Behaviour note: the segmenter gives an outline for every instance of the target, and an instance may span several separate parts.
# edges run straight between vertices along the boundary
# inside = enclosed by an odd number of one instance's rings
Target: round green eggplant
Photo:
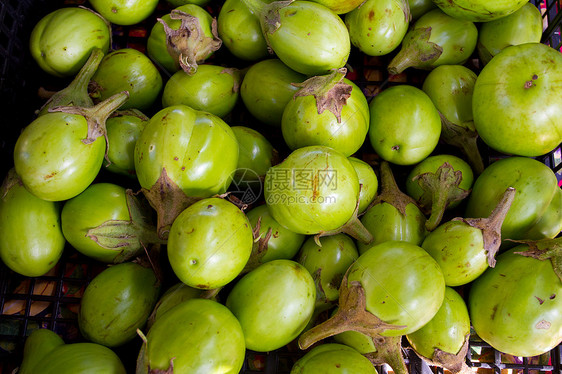
[[[426,237],[421,245],[439,264],[443,272],[446,284],[453,287],[467,284],[480,276],[488,267],[488,261],[487,252],[484,247],[484,242],[482,231],[461,221],[449,221],[439,226]]]
[[[135,201],[128,197],[125,188],[111,183],[94,183],[79,195],[67,201],[63,207],[61,214],[62,231],[67,241],[78,251],[87,256],[102,262],[111,263],[122,262],[140,253],[143,249],[143,242],[148,245],[143,236],[145,227],[139,227],[140,231],[136,229],[135,224],[140,224],[144,222],[137,222],[139,207],[133,205]],[[122,243],[119,239],[123,239]]]
[[[296,149],[281,163],[268,169],[265,180],[265,199],[271,214],[277,222],[292,231],[303,234],[313,234],[338,229],[351,219],[356,207],[359,194],[359,182],[355,171],[350,161],[341,153],[328,147],[322,146],[311,146]]]
[[[492,58],[505,48],[512,45],[517,45],[527,43],[539,43],[542,37],[543,23],[541,13],[537,7],[529,2],[515,12],[505,17],[484,23],[480,26],[477,47],[478,54],[483,64],[487,64]]]
[[[417,331],[406,336],[407,340],[417,353],[427,358],[432,359],[436,349],[448,353],[455,355],[459,352],[465,343],[467,337],[470,333],[470,321],[468,309],[462,297],[452,288],[446,287],[443,303],[434,317],[425,325]]]
[[[244,362],[245,354],[245,348],[244,337],[241,326],[235,316],[223,305],[211,300],[203,299],[191,299],[178,304],[160,317],[151,328],[146,336],[147,342],[141,349],[137,363],[137,373],[142,374],[154,373],[158,370],[163,372],[173,370],[174,373],[212,373],[235,374],[239,373]]]
[[[129,99],[121,107],[121,109],[133,109],[144,110],[149,109],[156,100],[162,90],[163,84],[162,78],[157,68],[145,54],[135,49],[129,48],[125,48],[111,52],[104,57],[92,79],[91,85],[94,87],[94,93],[99,101],[105,100],[113,95],[126,90],[129,94]]]
[[[427,233],[425,226],[426,218],[419,208],[414,204],[408,204],[405,209],[405,215],[401,214],[399,210],[390,204],[385,202],[373,206],[367,210],[361,218],[362,224],[367,228],[374,238],[373,242],[369,245],[358,242],[358,251],[362,254],[368,250],[371,245],[381,243],[392,240],[403,241],[417,245],[421,245]]]
[[[177,105],[162,109],[154,115],[146,126],[136,144],[135,151],[135,168],[140,185],[146,189],[150,189],[159,179],[164,168],[167,175],[187,196],[206,197],[226,192],[231,180],[231,176],[236,168],[238,160],[238,143],[235,136],[230,127],[220,118],[209,113],[198,111],[184,105]]]
[[[56,374],[126,374],[126,371],[119,357],[110,349],[102,345],[94,343],[76,343],[72,344],[63,344],[50,351],[29,373]]]
[[[361,255],[350,267],[348,273],[348,287],[355,281],[359,282],[365,291],[366,303],[366,310],[385,322],[393,325],[402,326],[404,328],[387,330],[379,334],[385,336],[399,336],[413,333],[422,327],[432,319],[438,311],[442,304],[445,292],[445,283],[442,271],[436,261],[420,247],[411,243],[395,241],[389,241],[373,246]]]
[[[111,266],[104,270],[91,281],[86,288],[81,300],[78,318],[78,325],[83,336],[90,341],[109,347],[117,347],[129,342],[137,336],[137,329],[143,328],[158,298],[160,287],[153,270],[131,262]]]
[[[29,43],[31,55],[38,64],[40,68],[52,75],[59,77],[68,77],[76,74],[88,59],[93,49],[100,48],[105,54],[109,50],[111,33],[109,26],[104,19],[90,10],[77,7],[65,7],[56,10],[46,15],[34,26],[30,36]]]
[[[315,238],[309,237],[302,246],[296,261],[303,265],[310,273],[313,277],[317,285],[316,293],[317,297],[316,310],[325,309],[337,303],[339,296],[339,289],[344,275],[348,268],[359,256],[355,243],[350,237],[344,234],[338,234],[332,236],[320,238],[320,246],[316,243]]]
[[[414,179],[417,176],[426,173],[436,173],[439,168],[444,164],[447,163],[452,166],[453,170],[461,172],[461,180],[457,187],[468,192],[472,186],[474,179],[473,173],[469,165],[461,158],[451,155],[442,154],[440,155],[430,156],[415,166],[410,172],[406,180],[406,190],[409,195],[416,200],[419,201],[422,196],[424,191]],[[457,206],[460,202],[459,200],[448,205],[449,209]]]
[[[406,191],[430,216],[426,222],[426,228],[430,231],[434,230],[441,222],[446,210],[450,210],[456,207],[469,195],[474,179],[471,167],[463,160],[456,156],[445,154],[429,156],[413,168],[410,172],[406,180]]]
[[[441,132],[441,120],[438,112],[431,100],[422,90],[410,85],[399,85],[388,88],[375,97],[369,104],[370,114],[369,138],[373,148],[380,157],[389,162],[400,165],[412,165],[421,161],[431,154],[437,145]]]
[[[487,22],[507,16],[516,11],[529,1],[525,0],[497,0],[492,3],[485,0],[433,0],[436,5],[449,15],[456,18],[476,22]]]
[[[0,190],[0,257],[5,265],[14,271],[28,277],[35,277],[43,275],[55,266],[63,252],[66,241],[61,230],[60,207],[58,203],[40,199],[29,192],[25,187],[12,169],[6,178]]]
[[[226,200],[219,198],[209,198],[198,201],[183,211],[174,221],[170,230],[167,246],[168,259],[174,272],[182,282],[191,287],[202,289],[213,289],[224,286],[236,278],[243,269],[251,254],[253,242],[252,227],[246,216],[238,207]]]
[[[222,44],[216,33],[216,22],[206,10],[195,4],[186,4],[173,9],[170,13],[163,15],[151,30],[147,42],[147,54],[157,66],[172,74],[181,69],[192,74],[197,71],[197,64],[211,56]],[[167,37],[163,22],[172,30],[185,30],[172,38]],[[197,19],[191,26],[182,28],[182,13],[187,13],[187,19]],[[181,18],[175,17],[177,12]]]
[[[349,34],[343,21],[337,14],[320,4],[308,1],[297,1],[289,3],[279,3],[265,4],[259,0],[243,0],[248,6],[250,10],[259,16],[262,29],[268,44],[280,60],[293,70],[310,76],[326,74],[331,70],[343,67],[346,63],[350,53],[350,43]]]
[[[197,74],[190,75],[181,70],[172,75],[164,87],[162,98],[162,106],[165,107],[182,104],[190,107],[194,109],[211,113],[219,117],[224,117],[231,112],[237,102],[239,95],[239,88],[241,81],[240,72],[236,69],[213,65],[205,64],[198,67]]]
[[[134,151],[136,143],[145,127],[148,122],[149,118],[134,112],[121,112],[118,116],[109,118],[106,122],[108,149],[108,153],[109,165],[103,165],[108,170],[115,173],[129,176],[136,179],[136,174],[134,162]]]
[[[420,69],[429,70],[441,65],[461,65],[466,62],[476,48],[478,32],[474,23],[451,17],[439,9],[434,9],[421,16],[404,36],[401,49],[388,65],[388,71],[392,74],[399,74],[409,67]]]
[[[285,108],[299,88],[291,84],[304,82],[306,76],[296,72],[277,59],[268,59],[256,63],[250,67],[244,77],[240,90],[240,94],[245,106],[252,115],[261,122],[268,125],[280,127],[282,122],[282,116]]]
[[[316,295],[314,280],[306,268],[294,261],[281,259],[264,263],[247,274],[236,283],[226,300],[226,305],[241,323],[247,348],[259,352],[268,352],[282,347],[292,341],[303,331],[313,314]]]
[[[477,77],[476,73],[462,65],[441,65],[432,70],[424,80],[422,89],[431,99],[435,106],[446,119],[454,124],[467,126],[473,120],[472,109],[472,101],[474,85],[476,81]]]
[[[369,360],[354,349],[350,347],[340,344],[331,343],[318,346],[312,349],[299,359],[292,368],[290,374],[308,374],[323,373],[327,374],[350,373],[373,374],[378,374],[377,370]]]
[[[239,156],[237,168],[235,175],[241,178],[243,175],[245,180],[252,178],[252,173],[246,173],[247,170],[251,170],[255,177],[264,177],[269,169],[275,161],[276,156],[276,152],[270,142],[262,134],[255,130],[244,126],[233,126],[232,129],[239,145]]]
[[[562,282],[554,271],[550,260],[540,260],[530,257],[525,257],[514,252],[523,252],[529,249],[527,245],[520,245],[498,256],[496,266],[487,270],[484,274],[472,283],[468,299],[470,317],[475,331],[480,338],[497,350],[511,355],[524,357],[537,356],[550,351],[562,341]]]
[[[345,16],[345,23],[349,31],[351,43],[361,51],[367,55],[372,56],[382,56],[391,52],[400,45],[408,29],[410,16],[409,6],[407,0],[402,0],[398,1],[394,0],[367,0]]]
[[[558,201],[555,197],[558,192],[557,178],[552,170],[544,164],[534,159],[514,156],[498,160],[488,166],[475,182],[467,204],[464,216],[478,218],[488,216],[498,203],[503,192],[509,187],[515,188],[516,192],[514,200],[506,216],[501,229],[501,239],[528,239],[526,233],[532,229],[537,224],[548,209],[551,203]],[[558,218],[551,221],[555,227],[560,227],[560,208],[554,208],[558,213]],[[549,228],[543,227],[544,232],[553,232]],[[504,241],[503,246],[511,245]]]
[[[218,33],[225,47],[236,57],[246,61],[261,61],[269,56],[267,43],[263,35],[260,23],[259,18],[251,12],[242,0],[226,0],[222,6],[217,19],[218,29]],[[274,0],[268,0],[267,3],[271,3]]]
[[[558,84],[562,79],[562,54],[550,47],[540,43],[526,43],[505,48],[488,63],[480,73],[476,81],[472,103],[475,127],[482,140],[493,149],[507,154],[532,157],[543,155],[553,150],[562,142],[562,95],[558,95]]]
[[[22,180],[26,188],[34,195],[44,200],[59,201],[70,199],[84,191],[94,180],[102,166],[106,145],[105,137],[101,136],[91,143],[86,144],[82,141],[88,137],[88,125],[84,116],[57,112],[43,115],[39,117],[27,126],[19,136],[14,149],[14,158],[15,170]]]
[[[285,142],[291,150],[314,145],[321,145],[333,148],[346,156],[350,156],[359,150],[363,144],[369,129],[369,107],[365,96],[359,87],[344,77],[345,73],[339,72],[333,72],[332,74],[321,77],[315,77],[304,82],[302,88],[287,104],[283,112],[281,125],[282,133]],[[345,95],[347,99],[341,100],[341,95]],[[319,85],[319,79],[323,79]]]

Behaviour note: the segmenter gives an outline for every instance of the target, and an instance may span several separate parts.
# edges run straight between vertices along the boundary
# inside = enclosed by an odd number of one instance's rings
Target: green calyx
[[[147,245],[157,243],[164,243],[158,237],[155,228],[148,219],[149,215],[149,209],[138,200],[134,195],[131,190],[127,190],[126,197],[130,220],[109,220],[94,228],[88,230],[86,236],[93,240],[103,248],[121,252],[114,258],[114,263],[121,263],[139,254]]]
[[[462,200],[468,196],[471,191],[458,188],[462,181],[462,172],[459,170],[454,170],[453,166],[447,162],[439,167],[436,173],[424,173],[416,176],[412,179],[417,182],[423,191],[423,193],[419,200],[419,202],[426,212],[432,213],[425,224],[427,230],[432,231],[440,224],[446,209],[451,203]]]
[[[332,73],[327,75],[312,77],[301,83],[291,83],[296,87],[301,87],[301,89],[295,93],[294,98],[308,96],[313,96],[316,101],[318,114],[322,114],[327,109],[336,116],[338,123],[341,123],[341,115],[342,109],[351,95],[352,86],[343,81],[347,72],[346,68],[339,69],[334,69]]]

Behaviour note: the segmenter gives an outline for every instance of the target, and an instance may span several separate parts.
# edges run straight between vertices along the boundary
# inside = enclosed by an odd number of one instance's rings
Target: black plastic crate
[[[21,363],[23,343],[30,332],[37,328],[48,328],[60,334],[67,343],[83,341],[77,327],[76,314],[82,293],[87,285],[105,266],[84,256],[67,246],[61,260],[51,272],[41,277],[26,278],[13,272],[0,262],[0,373],[9,373]],[[0,0],[0,106],[2,117],[0,124],[0,158],[3,177],[13,164],[12,158],[13,146],[22,128],[34,119],[34,112],[44,101],[37,96],[39,87],[56,90],[64,87],[70,81],[48,76],[39,69],[29,54],[28,45],[29,36],[35,23],[49,12],[62,6],[88,5],[85,0]],[[475,370],[482,373],[501,373],[508,368],[518,373],[545,373],[562,374],[562,345],[543,356],[523,359],[504,355],[474,337],[471,341],[466,361]],[[352,71],[351,77],[370,99],[387,86],[406,83],[421,87],[426,73],[410,69],[398,76],[389,76],[385,69],[390,57],[366,57],[355,50],[350,57],[348,68]],[[248,352],[242,373],[251,374],[288,374],[292,366],[304,353],[293,343],[277,351],[266,353]],[[561,51],[562,11],[561,1],[530,0],[542,11],[545,25],[542,42]],[[150,17],[144,23],[131,27],[115,27],[113,31],[113,45],[115,49],[129,47],[142,50],[156,17]],[[410,374],[444,373],[443,369],[428,366],[410,350],[406,349],[406,360]],[[133,371],[141,340],[136,340],[116,349],[128,370]],[[555,171],[562,182],[562,162],[561,147],[538,159]],[[236,107],[231,124],[253,125],[243,109]],[[228,58],[236,68],[249,65],[232,57],[224,47],[213,57],[220,61]],[[503,156],[482,147],[485,160],[489,162]],[[163,14],[170,10],[162,0],[156,13]],[[216,15],[222,1],[214,1],[211,10]],[[378,367],[380,373],[387,373],[388,366]]]

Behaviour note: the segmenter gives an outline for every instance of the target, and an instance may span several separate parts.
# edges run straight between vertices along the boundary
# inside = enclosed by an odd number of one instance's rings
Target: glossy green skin
[[[38,328],[40,329],[33,330],[30,335],[26,338],[23,353],[23,359],[17,373],[22,374],[33,374],[32,369],[48,355],[51,351],[60,346],[65,344],[61,337],[51,330],[44,328]]]
[[[115,173],[122,174],[136,178],[136,174],[134,162],[134,151],[136,143],[148,121],[146,121],[136,116],[128,115],[109,118],[106,122],[106,126],[108,142],[108,157],[111,163],[107,166],[104,163],[104,167],[108,170]]]
[[[473,71],[461,65],[441,65],[432,70],[427,76],[424,81],[422,89],[431,99],[435,106],[446,119],[455,124],[460,125],[473,121],[472,107],[473,91],[477,76]]]
[[[306,1],[296,1],[279,10],[279,19],[280,27],[272,33],[265,33],[266,39],[278,58],[289,67],[297,72],[311,76],[329,73],[331,69],[337,69],[345,65],[349,56],[351,44],[346,26],[339,16],[327,8],[317,3]]]
[[[268,169],[271,167],[274,160],[274,149],[270,142],[260,133],[250,128],[242,126],[233,126],[232,129],[239,145],[239,156],[237,168],[237,174],[243,174],[245,169],[249,169],[255,172],[256,175],[261,177],[265,175]],[[251,176],[246,173],[244,177],[246,181]]]
[[[236,104],[239,96],[239,87],[241,80],[239,71],[234,70],[230,72],[221,66],[207,64],[198,66],[197,73],[193,75],[189,75],[182,70],[177,71],[168,81],[165,86],[162,96],[162,106],[166,107],[181,104],[189,106],[194,109],[209,112],[219,117],[223,117],[230,113]]]
[[[200,289],[214,289],[226,285],[239,275],[249,258],[253,243],[252,227],[244,213],[233,204],[226,200],[218,198],[211,198],[201,200],[184,210],[174,221],[170,230],[167,246],[168,257],[171,267],[180,280],[189,286]]]
[[[403,241],[417,245],[421,245],[427,233],[425,226],[426,218],[419,208],[413,204],[407,204],[404,216],[395,207],[385,202],[375,205],[366,211],[361,218],[361,222],[374,237],[373,241],[370,246],[358,241],[358,248],[361,255],[365,252],[373,245],[392,240]]]
[[[490,61],[493,56],[497,55],[500,51],[509,46],[527,43],[539,43],[541,40],[543,23],[540,11],[531,3],[527,3],[515,12],[503,18],[484,23],[480,26],[477,46],[478,54],[482,62],[486,64]]]
[[[295,97],[287,103],[283,113],[281,127],[284,140],[291,150],[314,145],[321,145],[333,148],[346,156],[352,156],[363,144],[369,129],[369,107],[365,96],[359,87],[349,80],[344,78],[342,82],[352,86],[351,95],[341,109],[341,122],[330,110],[325,110],[319,115],[316,98],[312,95]]]
[[[433,318],[443,302],[445,291],[445,283],[442,272],[438,264],[421,248],[411,243],[394,241],[388,241],[373,246],[359,257],[349,269],[348,278],[349,287],[354,281],[360,282],[365,291],[366,299],[366,310],[373,314],[385,322],[406,327],[402,329],[384,331],[381,335],[386,336],[397,336],[410,334],[418,330]]]
[[[240,93],[245,106],[251,114],[261,122],[271,126],[281,126],[282,117],[285,108],[299,89],[290,83],[300,83],[307,79],[305,75],[296,72],[277,59],[267,59],[259,62],[251,66],[245,75],[241,86]]]
[[[88,126],[86,120],[83,116],[58,112],[49,113],[39,117],[26,127],[20,135],[16,143],[14,151],[14,162],[16,171],[29,191],[41,199],[52,201],[60,201],[72,198],[86,189],[96,177],[102,165],[104,158],[106,143],[104,136],[97,138],[92,144],[85,144],[81,141],[86,138]]]
[[[364,53],[370,56],[382,56],[389,53],[399,46],[408,29],[409,24],[408,13],[408,6],[407,1],[385,0],[367,0],[345,16],[345,23],[349,31],[351,43]]]
[[[354,157],[349,157],[348,159],[352,164],[357,174],[359,182],[361,186],[359,197],[360,200],[358,213],[360,214],[364,212],[377,195],[378,187],[378,179],[373,169],[370,165],[363,161]]]
[[[179,282],[173,286],[168,289],[161,297],[158,301],[154,308],[154,320],[158,319],[164,314],[177,305],[184,301],[192,299],[197,298],[201,295],[202,291],[198,289],[190,287],[181,282]]]
[[[487,22],[504,17],[514,12],[528,2],[527,0],[497,0],[492,3],[485,0],[433,0],[435,4],[441,8],[446,13],[455,18],[476,22]]]
[[[510,157],[496,161],[488,166],[476,180],[469,198],[464,216],[476,218],[488,216],[500,200],[501,196],[509,186],[516,189],[515,197],[505,218],[501,230],[501,239],[527,239],[525,233],[533,227],[545,212],[553,199],[558,189],[556,176],[550,168],[538,161],[530,158],[520,157]]]
[[[308,270],[296,262],[289,260],[280,259],[264,263],[247,274],[237,282],[227,298],[226,305],[240,322],[244,335],[247,348],[259,352],[268,352],[282,347],[297,337],[303,330],[313,315],[316,293],[314,281]]]
[[[465,343],[466,336],[470,333],[470,321],[467,307],[461,296],[452,288],[446,286],[444,302],[437,313],[427,324],[417,331],[406,336],[408,341],[415,351],[423,356],[431,359],[436,348],[448,353],[457,354]]]
[[[88,10],[75,7],[59,8],[44,17],[34,26],[31,34],[29,44],[31,55],[41,68],[49,74],[59,77],[67,77],[75,75],[88,59],[93,49],[100,48],[105,54],[109,50],[110,31],[103,19]]]
[[[95,183],[90,186],[82,193],[74,198],[67,201],[63,207],[61,214],[62,230],[67,241],[78,251],[87,256],[102,262],[111,263],[116,262],[116,257],[120,255],[122,251],[105,248],[98,244],[92,239],[86,236],[89,229],[94,228],[110,220],[123,220],[127,221],[131,219],[127,203],[126,191],[123,187],[110,183]]]
[[[462,174],[462,179],[457,187],[468,192],[472,186],[474,179],[474,175],[470,166],[465,161],[458,157],[451,155],[442,154],[428,157],[414,167],[410,172],[406,180],[406,193],[415,200],[419,200],[424,192],[417,181],[413,181],[413,177],[426,173],[436,173],[440,167],[446,163],[449,163],[453,168],[454,172],[460,171]],[[456,207],[461,202],[458,201],[448,205],[448,209]]]
[[[179,62],[175,60],[168,52],[167,47],[166,36],[163,25],[157,21],[149,34],[147,42],[147,54],[156,65],[170,73],[173,73],[181,69]],[[214,37],[211,30],[212,19],[211,15],[205,10],[199,6],[194,4],[187,4],[174,8],[198,18],[201,27],[206,37]],[[170,14],[166,14],[160,18],[171,28],[175,30],[179,29],[182,20],[171,20]]]
[[[281,163],[269,169],[266,175],[264,191],[265,199],[272,215],[280,224],[292,231],[303,234],[314,234],[339,228],[351,218],[356,206],[359,193],[359,183],[356,172],[348,159],[342,154],[328,147],[320,146],[302,147],[294,151]]]
[[[488,270],[471,285],[468,302],[472,324],[479,337],[496,349],[507,354],[526,357],[539,355],[549,351],[559,344],[562,339],[562,283],[555,273],[549,260],[542,261],[512,253],[527,250],[527,245],[522,245],[498,256],[496,266]]]
[[[209,113],[198,111],[184,105],[178,105],[165,108],[154,115],[146,126],[137,142],[135,149],[135,168],[139,182],[143,188],[150,189],[159,178],[164,167],[168,176],[189,196],[206,197],[225,192],[231,181],[231,176],[237,166],[239,149],[237,140],[230,127],[220,118]]]
[[[314,276],[320,271],[319,275],[321,287],[325,295],[326,300],[334,302],[338,300],[339,296],[339,289],[344,275],[349,267],[359,256],[355,243],[350,237],[344,234],[337,234],[332,236],[322,237],[320,241],[322,245],[321,247],[317,245],[313,237],[309,237],[302,246],[296,261],[301,264]]]
[[[268,242],[267,252],[261,259],[262,263],[278,259],[292,259],[298,252],[305,239],[305,235],[293,232],[280,225],[272,216],[268,209],[267,205],[260,205],[247,212],[247,217],[255,230],[259,218],[261,217],[261,221],[259,233],[261,236],[265,236],[270,228],[272,229],[272,234]]]
[[[148,332],[147,337],[148,342],[142,368],[137,368],[137,373],[148,373],[148,368],[164,370],[169,368],[171,359],[173,359],[173,373],[214,373],[235,374],[239,373],[244,361],[245,353],[244,336],[240,324],[233,314],[224,306],[214,301],[205,299],[191,299],[181,303],[171,309],[157,320]]]
[[[5,265],[14,271],[28,277],[41,276],[54,267],[62,254],[65,244],[65,240],[61,230],[60,215],[60,207],[57,203],[43,200],[36,197],[29,192],[20,184],[15,184],[7,191],[5,195],[0,197],[0,257]]]
[[[554,49],[539,43],[528,43],[506,48],[484,67],[479,75],[474,88],[473,104],[474,123],[477,131],[484,142],[492,148],[504,153],[523,156],[538,156],[549,152],[562,142],[562,96],[557,94],[560,90],[562,78],[562,55]],[[532,82],[531,88],[525,88],[528,82]],[[538,78],[533,80],[534,75]]]
[[[110,22],[119,25],[133,25],[142,21],[151,15],[156,8],[159,0],[90,0],[92,7],[106,19]]]
[[[126,371],[119,357],[110,349],[102,345],[94,343],[76,343],[61,345],[53,350],[42,360],[35,366],[31,372],[35,373],[39,372],[43,374],[126,374]]]
[[[487,253],[484,247],[482,231],[463,222],[459,221],[449,221],[439,226],[433,231],[427,235],[421,246],[433,257],[442,269],[445,279],[446,285],[453,287],[463,285],[472,281],[481,275],[488,267]]]
[[[431,28],[429,42],[442,47],[444,52],[434,61],[430,61],[426,62],[420,61],[416,67],[429,70],[441,65],[461,65],[465,63],[472,54],[476,47],[478,34],[476,26],[471,21],[465,21],[449,16],[438,9],[434,9],[421,16],[415,23],[412,29]],[[403,45],[407,45],[416,40],[412,38],[412,33],[408,31],[403,40]]]
[[[356,350],[360,353],[365,354],[373,352],[376,352],[376,348],[374,344],[372,339],[366,335],[352,330],[337,334],[333,336],[334,341],[338,343],[344,344]]]
[[[221,8],[217,19],[218,29],[218,33],[225,47],[235,56],[243,60],[250,61],[259,61],[269,56],[266,40],[263,35],[259,19],[257,16],[250,12],[242,0],[226,0]],[[273,1],[265,1],[269,3]]]
[[[411,16],[412,16],[412,20],[415,20],[432,9],[436,7],[436,6],[432,0],[408,0]]]
[[[109,267],[96,276],[87,286],[81,300],[78,318],[78,325],[83,336],[90,341],[109,347],[115,347],[125,344],[138,336],[136,330],[143,328],[158,298],[160,287],[153,270],[132,262],[128,262]]]
[[[546,238],[555,238],[562,230],[562,189],[558,189],[549,205],[541,217],[531,229],[526,233],[525,237],[529,239],[538,240]]]
[[[290,373],[293,374],[315,374],[320,373],[333,374],[348,373],[377,374],[377,370],[369,360],[351,347],[339,344],[330,343],[320,345],[315,347],[299,359],[294,365]]]
[[[110,53],[104,57],[92,79],[99,87],[100,91],[100,102],[120,92],[125,91],[129,92],[129,99],[119,109],[133,109],[145,110],[151,107],[159,95],[163,85],[162,77],[157,69],[150,59],[144,54],[135,49],[129,48],[124,48]]]
[[[439,114],[429,97],[421,90],[415,87],[407,85],[401,85],[388,88],[374,98],[369,104],[370,112],[370,119],[369,138],[372,146],[378,155],[389,162],[400,165],[413,165],[423,160],[436,148],[441,132],[441,122]]]
[[[62,231],[67,241],[78,251],[87,256],[103,262],[112,263],[121,252],[116,250],[104,248],[98,244],[92,239],[86,236],[89,229],[97,227],[105,222],[112,220],[131,220],[127,204],[125,188],[111,183],[95,183],[90,186],[82,193],[74,198],[67,201],[63,207],[61,214]]]
[[[334,12],[338,14],[344,14],[349,12],[358,7],[364,0],[310,0],[325,6],[330,9]]]

